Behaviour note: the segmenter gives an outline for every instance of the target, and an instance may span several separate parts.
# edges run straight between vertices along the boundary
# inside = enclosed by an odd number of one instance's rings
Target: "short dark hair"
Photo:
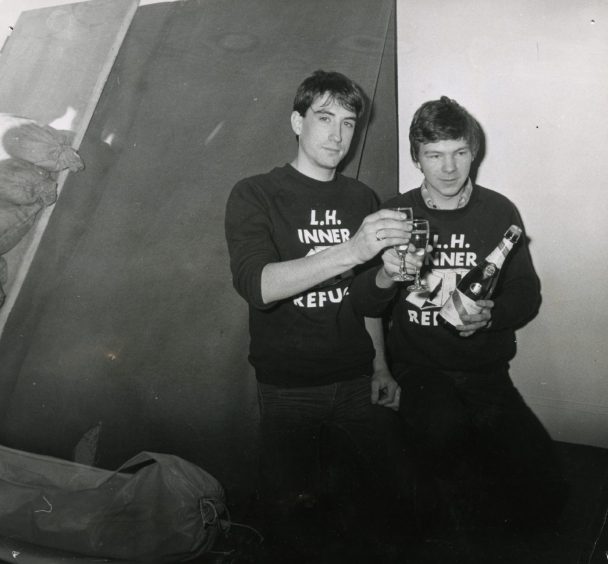
[[[341,73],[335,72],[328,72],[321,70],[317,70],[310,76],[303,81],[298,88],[293,103],[293,110],[304,116],[316,98],[327,93],[332,99],[345,108],[355,113],[357,118],[361,116],[365,108],[365,97],[360,87],[353,81]]]
[[[466,139],[474,158],[477,154],[481,143],[481,129],[478,123],[467,111],[455,101],[443,95],[439,100],[426,101],[415,113],[409,130],[410,152],[413,161],[417,164],[420,145],[445,140]]]

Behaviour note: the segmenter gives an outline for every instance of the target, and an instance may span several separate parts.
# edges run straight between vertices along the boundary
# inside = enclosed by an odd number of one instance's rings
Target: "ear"
[[[302,128],[302,124],[303,118],[298,111],[293,111],[291,115],[291,125],[293,130],[295,134],[299,136],[301,132]]]

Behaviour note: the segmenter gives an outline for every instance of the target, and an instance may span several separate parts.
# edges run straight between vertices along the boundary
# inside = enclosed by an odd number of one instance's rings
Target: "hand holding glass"
[[[418,219],[414,219],[412,222],[412,229],[410,243],[416,248],[414,253],[420,257],[424,256],[429,240],[430,228],[428,220]],[[421,292],[427,289],[426,285],[420,280],[420,267],[416,271],[415,283],[407,287],[408,292]]]
[[[392,278],[397,281],[410,281],[414,280],[414,277],[406,272],[405,258],[409,244],[403,245],[395,245],[394,248],[400,258],[400,268],[399,273],[395,274]],[[411,207],[395,207],[390,209],[403,213],[406,217],[406,222],[410,223],[413,218],[413,211]]]

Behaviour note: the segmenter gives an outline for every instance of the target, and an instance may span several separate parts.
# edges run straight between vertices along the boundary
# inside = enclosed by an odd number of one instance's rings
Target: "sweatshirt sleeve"
[[[392,301],[398,290],[398,285],[394,284],[391,288],[385,289],[378,287],[376,283],[376,276],[379,266],[375,265],[357,274],[353,280],[349,289],[351,300],[356,311],[365,316],[372,317],[378,317],[382,315]]]
[[[274,305],[263,303],[261,291],[261,277],[262,271],[266,264],[279,261],[279,255],[272,238],[273,229],[265,200],[250,178],[237,183],[233,189],[227,201],[225,219],[225,232],[230,258],[230,265],[234,288],[250,305],[259,309],[268,309]]]
[[[528,247],[527,238],[524,232],[516,246],[507,258],[503,271],[500,276],[494,297],[495,305],[492,311],[492,325],[490,330],[499,330],[508,328],[517,329],[533,318],[537,313],[541,304],[540,282],[533,266]],[[514,209],[513,223],[522,225],[521,219]]]

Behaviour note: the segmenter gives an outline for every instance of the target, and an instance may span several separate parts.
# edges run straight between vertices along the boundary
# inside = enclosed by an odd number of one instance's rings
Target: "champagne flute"
[[[413,219],[412,224],[412,229],[410,243],[416,247],[415,254],[421,257],[426,253],[426,248],[429,242],[430,228],[428,220],[422,219]],[[426,284],[423,283],[420,279],[420,267],[416,271],[415,283],[407,287],[408,292],[421,292],[427,290]]]
[[[406,272],[405,258],[408,250],[408,243],[403,245],[396,245],[393,247],[397,253],[400,259],[400,266],[399,273],[394,275],[392,278],[397,281],[410,281],[414,280],[414,277]],[[413,211],[411,207],[392,207],[391,210],[400,212],[406,216],[406,221],[411,222],[413,218]]]

